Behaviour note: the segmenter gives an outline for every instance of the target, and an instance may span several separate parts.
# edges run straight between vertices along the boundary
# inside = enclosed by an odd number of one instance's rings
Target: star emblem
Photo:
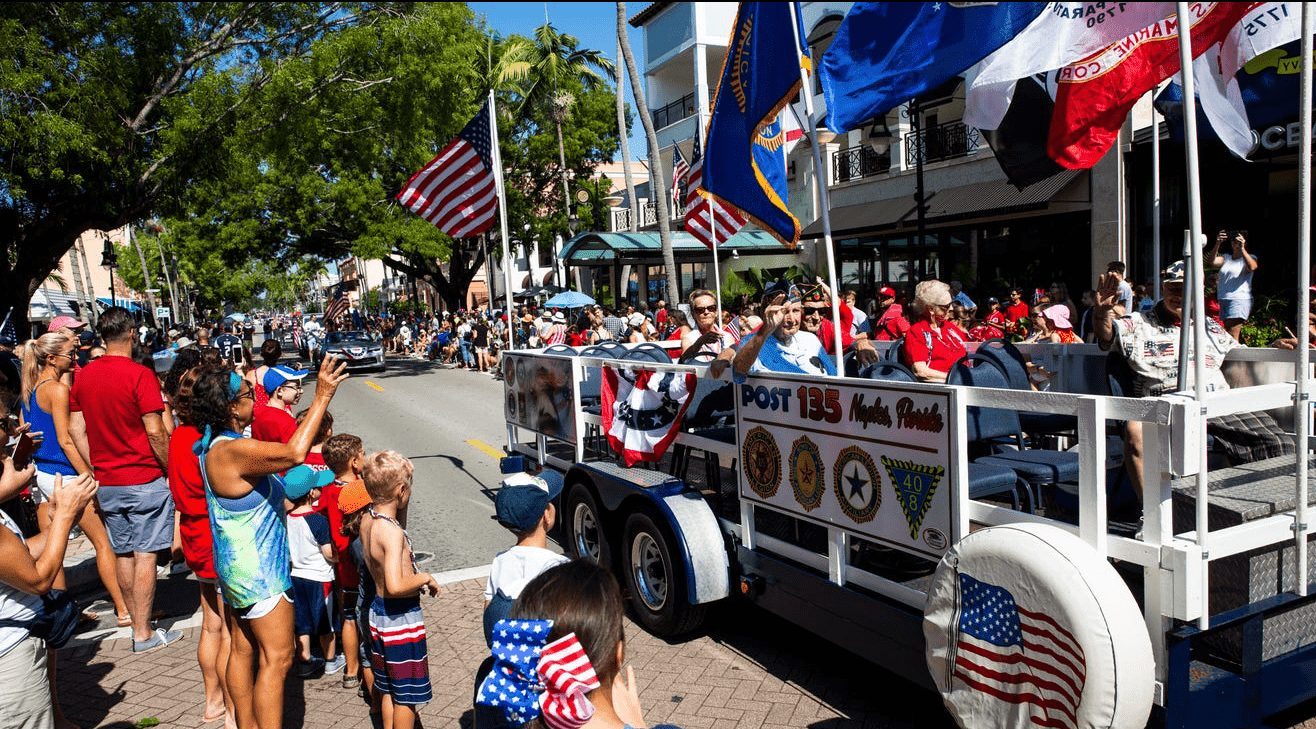
[[[853,475],[846,476],[846,481],[850,484],[849,497],[852,500],[858,497],[861,501],[863,498],[863,488],[868,485],[868,481],[860,476],[858,464],[856,464],[853,471]]]

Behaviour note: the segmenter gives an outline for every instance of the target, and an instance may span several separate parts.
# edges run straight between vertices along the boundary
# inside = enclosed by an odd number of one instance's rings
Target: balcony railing
[[[960,122],[952,122],[905,134],[906,166],[911,167],[916,165],[921,157],[924,164],[932,162],[966,156],[977,151],[982,142],[979,131]]]
[[[696,99],[695,94],[691,93],[660,108],[650,110],[655,129],[661,129],[694,115],[696,111]]]
[[[610,232],[623,232],[629,230],[633,208],[615,208],[610,211]],[[641,204],[638,209],[639,215],[638,228],[657,225],[656,201],[649,201]],[[680,219],[684,213],[683,207],[679,205],[672,205],[669,200],[669,216],[672,221]]]
[[[610,210],[610,225],[609,232],[622,232],[629,231],[632,212],[632,208],[615,208]]]
[[[890,152],[878,154],[871,146],[865,144],[854,147],[843,149],[832,153],[832,184],[837,184],[878,175],[889,171],[891,166]]]

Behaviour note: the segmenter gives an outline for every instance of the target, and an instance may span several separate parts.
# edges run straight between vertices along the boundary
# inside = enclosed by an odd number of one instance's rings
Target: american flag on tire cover
[[[610,367],[605,365],[602,369],[603,378],[600,389],[603,430],[612,449],[622,457],[628,468],[639,462],[658,462],[679,432],[680,424],[697,384],[697,375]]]
[[[452,238],[470,237],[487,231],[493,224],[497,207],[494,172],[491,156],[490,114],[487,101],[481,110],[439,154],[410,178],[395,198],[409,210],[430,222]]]
[[[711,249],[725,242],[742,228],[747,221],[747,217],[737,209],[722,204],[700,194],[704,158],[702,154],[698,137],[696,137],[686,185],[684,224],[686,231]]]
[[[1027,708],[1029,721],[1035,726],[1077,729],[1077,708],[1083,692],[1085,676],[1084,652],[1074,636],[1052,617],[1020,607],[1011,593],[1002,588],[960,573],[960,606],[954,675],[967,686],[993,699]]]

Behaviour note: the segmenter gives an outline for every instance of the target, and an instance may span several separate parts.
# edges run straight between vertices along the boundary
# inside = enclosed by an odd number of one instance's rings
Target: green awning
[[[585,232],[574,237],[564,245],[559,255],[560,259],[570,264],[597,264],[601,261],[614,260],[618,258],[639,258],[649,256],[661,256],[661,241],[658,232],[617,233]],[[733,249],[741,254],[790,252],[775,238],[764,231],[743,231],[738,233],[720,247],[725,250]],[[673,231],[672,236],[674,253],[707,255],[709,249],[688,233]]]

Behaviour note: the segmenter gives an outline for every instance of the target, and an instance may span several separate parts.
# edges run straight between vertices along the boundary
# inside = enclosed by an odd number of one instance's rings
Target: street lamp
[[[109,287],[110,295],[110,305],[114,307],[117,303],[114,286],[114,269],[117,265],[117,255],[110,239],[107,236],[104,240],[101,265],[110,272],[110,283]]]

